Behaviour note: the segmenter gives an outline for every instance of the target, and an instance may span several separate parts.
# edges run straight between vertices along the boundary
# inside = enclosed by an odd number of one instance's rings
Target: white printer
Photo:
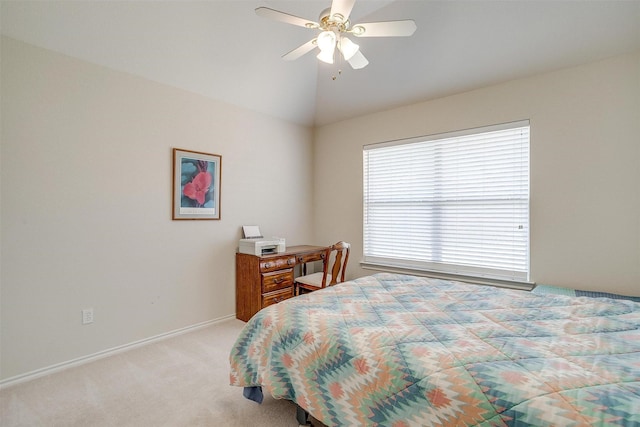
[[[241,253],[259,256],[284,252],[286,249],[285,238],[273,237],[270,239],[265,239],[260,232],[258,226],[243,226],[244,238],[239,240],[239,252]]]

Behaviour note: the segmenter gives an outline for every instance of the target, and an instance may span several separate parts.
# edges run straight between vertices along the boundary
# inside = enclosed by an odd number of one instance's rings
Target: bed
[[[277,398],[290,400],[327,426],[640,426],[640,303],[622,299],[578,297],[550,295],[413,276],[382,273],[350,281],[264,308],[245,325],[230,354],[230,384],[244,388],[245,396],[260,401],[260,392],[266,392]]]

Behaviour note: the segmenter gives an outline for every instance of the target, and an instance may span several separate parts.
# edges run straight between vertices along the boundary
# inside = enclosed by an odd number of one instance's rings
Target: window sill
[[[416,269],[366,262],[360,262],[360,266],[366,270],[371,270],[428,277],[449,280],[453,280],[476,284],[487,285],[512,289],[530,291],[535,287],[535,282],[531,282],[513,281],[502,279],[486,277],[480,277],[434,271]]]

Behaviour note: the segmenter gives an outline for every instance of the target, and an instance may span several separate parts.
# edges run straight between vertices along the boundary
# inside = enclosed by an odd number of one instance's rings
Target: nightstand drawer
[[[290,268],[285,270],[281,270],[273,273],[264,273],[260,276],[262,276],[262,289],[263,293],[266,293],[293,286],[293,270],[294,269]]]
[[[290,256],[286,257],[276,258],[265,260],[260,260],[260,271],[263,272],[275,271],[294,266],[296,262],[295,256]]]
[[[272,305],[293,297],[293,288],[291,287],[280,292],[275,292],[268,294],[264,294],[262,298],[262,306],[263,308],[267,306]]]

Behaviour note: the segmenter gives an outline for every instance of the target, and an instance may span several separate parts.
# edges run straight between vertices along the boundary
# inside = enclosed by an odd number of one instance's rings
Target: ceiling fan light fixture
[[[317,56],[318,59],[324,62],[329,64],[333,64],[334,62],[334,50],[328,51],[330,50],[322,50]]]
[[[336,46],[337,39],[336,34],[332,31],[322,31],[317,38],[317,44],[321,51],[317,56],[318,59],[324,62],[329,64],[333,64],[334,60],[334,54]]]
[[[339,48],[345,60],[347,61],[353,57],[359,50],[359,45],[354,43],[348,38],[343,36],[340,40]]]
[[[335,48],[337,39],[335,33],[332,31],[323,31],[318,35],[317,40],[317,44],[321,51],[331,51],[332,53]]]

